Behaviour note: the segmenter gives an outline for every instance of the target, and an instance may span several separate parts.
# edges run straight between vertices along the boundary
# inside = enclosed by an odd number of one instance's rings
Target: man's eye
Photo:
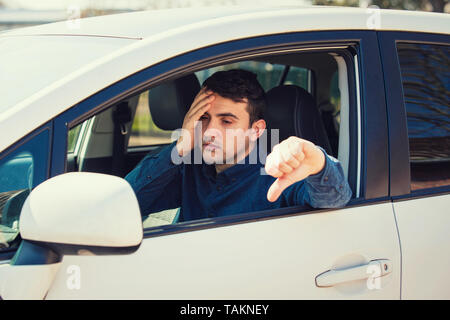
[[[231,124],[232,122],[227,120],[223,120],[221,121],[225,124]]]

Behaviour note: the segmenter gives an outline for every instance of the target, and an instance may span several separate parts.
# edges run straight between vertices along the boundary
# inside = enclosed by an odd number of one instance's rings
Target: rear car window
[[[450,185],[450,50],[449,46],[425,44],[399,43],[397,46],[402,79],[405,105],[406,109],[409,144],[411,179],[411,190],[416,190]]]
[[[142,92],[139,97],[138,104],[132,125],[128,147],[150,146],[157,145],[167,144],[171,143],[172,130],[164,130],[158,127],[153,120],[150,111],[151,106],[149,105],[148,98],[149,91]]]

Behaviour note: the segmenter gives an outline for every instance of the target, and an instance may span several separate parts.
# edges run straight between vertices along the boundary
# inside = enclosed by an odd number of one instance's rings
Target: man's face
[[[209,110],[200,118],[202,126],[202,137],[203,141],[202,148],[202,153],[204,161],[209,164],[228,164],[235,163],[244,157],[248,152],[250,144],[251,127],[249,126],[250,116],[247,110],[247,99],[242,102],[237,102],[214,93],[215,97]]]

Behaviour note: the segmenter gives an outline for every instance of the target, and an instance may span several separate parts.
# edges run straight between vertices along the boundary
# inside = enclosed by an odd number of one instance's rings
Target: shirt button
[[[326,175],[324,178],[325,183],[327,180],[328,182],[328,177]]]
[[[149,174],[149,176],[147,176],[147,179],[151,179],[152,178]]]
[[[236,178],[232,178],[231,180],[232,182],[236,182]]]

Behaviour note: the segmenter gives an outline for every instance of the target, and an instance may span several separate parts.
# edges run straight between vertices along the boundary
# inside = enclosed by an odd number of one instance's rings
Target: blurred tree
[[[322,5],[345,6],[358,7],[360,2],[359,0],[314,0],[312,1],[314,5]]]
[[[432,11],[437,12],[444,12],[445,5],[448,3],[448,0],[370,0],[366,1],[369,5],[376,5],[381,8],[388,9],[416,10]],[[360,6],[360,0],[313,0],[313,4],[318,5],[328,5],[351,6]]]
[[[434,13],[435,12],[444,12],[444,10],[447,3],[448,5],[448,1],[442,0],[429,0],[430,4],[432,5]]]
[[[372,4],[380,7],[381,8],[401,9],[412,10],[424,10],[428,11],[430,10],[436,12],[444,12],[444,7],[448,1],[444,0],[372,0]]]

